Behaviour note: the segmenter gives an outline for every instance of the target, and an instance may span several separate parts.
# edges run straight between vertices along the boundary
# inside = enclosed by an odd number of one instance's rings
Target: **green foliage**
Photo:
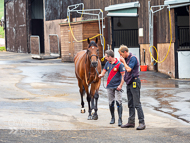
[[[0,0],[0,20],[4,15],[4,0]],[[4,32],[3,27],[0,27],[0,38],[4,38]]]
[[[0,38],[4,38],[4,31],[3,27],[0,27]]]
[[[6,51],[5,47],[0,47],[0,51]]]

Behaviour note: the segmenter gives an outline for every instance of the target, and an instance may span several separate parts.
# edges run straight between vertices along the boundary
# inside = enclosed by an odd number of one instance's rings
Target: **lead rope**
[[[103,77],[103,86],[106,90],[106,88],[104,84],[104,75]]]
[[[104,77],[106,76],[103,76],[103,86],[106,90],[105,84],[104,86]],[[124,90],[122,89],[119,91],[124,92]],[[117,90],[116,88],[115,90]],[[96,68],[96,70],[97,70],[97,69]],[[99,74],[98,73],[98,75],[99,75]]]
[[[99,74],[97,70],[97,68],[95,68],[95,72],[96,70],[95,76],[94,74],[94,79],[89,85],[87,79],[87,78],[86,74],[87,76],[86,71],[86,67],[85,70],[85,77],[86,81],[85,79],[87,86],[88,86],[93,82],[96,80],[96,74],[97,73],[98,76]],[[87,54],[86,56],[86,60],[87,62]],[[89,71],[89,75],[90,77],[90,73]],[[85,63],[86,66],[86,62]],[[91,68],[91,67],[90,66],[90,68]]]
[[[85,80],[88,87],[88,83],[86,73],[86,67],[85,70]],[[86,64],[85,63],[85,65],[86,65]]]
[[[88,87],[88,83],[86,73],[86,68],[85,69],[85,80]],[[86,51],[86,56],[85,65],[86,65],[87,61],[87,53]],[[86,67],[88,67],[86,66],[84,66]]]

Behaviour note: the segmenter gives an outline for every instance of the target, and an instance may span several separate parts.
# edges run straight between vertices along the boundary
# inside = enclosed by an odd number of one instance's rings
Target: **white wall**
[[[190,51],[179,51],[178,54],[178,68],[179,78],[190,78]]]
[[[135,56],[136,56],[139,61],[139,65],[140,63],[140,57],[139,48],[138,47],[136,48],[129,48],[129,52],[133,54]],[[120,56],[118,50],[120,48],[114,48],[114,55],[116,59],[117,57],[118,61]]]

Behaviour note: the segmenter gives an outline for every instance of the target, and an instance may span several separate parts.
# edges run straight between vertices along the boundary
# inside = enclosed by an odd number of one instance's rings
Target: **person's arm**
[[[125,72],[121,72],[122,77],[120,85],[117,87],[117,90],[121,90],[124,82],[124,78]]]
[[[101,73],[101,75],[100,73],[98,77],[101,78],[105,75],[106,71],[104,68],[102,72]]]
[[[120,58],[120,62],[122,62],[127,72],[131,72],[132,69],[127,65],[125,60],[121,55]]]

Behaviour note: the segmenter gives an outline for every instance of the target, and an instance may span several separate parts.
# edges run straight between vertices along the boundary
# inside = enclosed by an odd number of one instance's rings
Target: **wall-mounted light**
[[[119,19],[118,17],[118,21],[117,26],[120,27],[121,27],[120,17]]]

